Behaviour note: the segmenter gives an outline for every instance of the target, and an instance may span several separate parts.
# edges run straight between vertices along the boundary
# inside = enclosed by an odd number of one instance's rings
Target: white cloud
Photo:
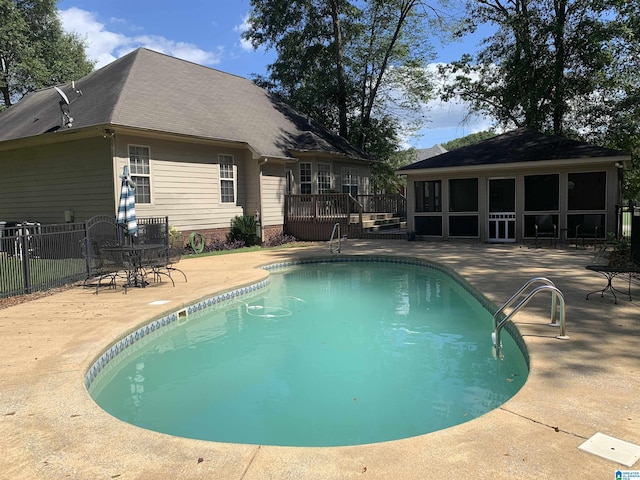
[[[409,141],[412,145],[420,148],[429,147],[471,134],[486,130],[492,127],[494,123],[491,118],[474,113],[470,113],[469,105],[460,100],[452,100],[445,103],[437,97],[426,104],[429,123],[419,131],[414,139]],[[439,64],[430,64],[427,68],[432,75],[436,78]],[[442,87],[451,81],[448,79],[440,79]]]
[[[73,7],[59,12],[64,30],[69,32],[78,34],[86,43],[86,52],[88,57],[92,60],[96,61],[96,68],[99,68],[116,59],[113,52],[128,42],[127,37],[121,34],[105,30],[104,25],[96,20],[93,13]]]
[[[212,66],[220,63],[223,53],[223,47],[218,47],[217,51],[209,51],[203,50],[190,43],[173,41],[161,36],[146,35],[130,36],[108,30],[105,25],[97,20],[95,13],[73,7],[59,12],[63,27],[65,31],[78,34],[86,43],[86,52],[88,57],[96,62],[96,69],[103,66],[139,47],[143,47],[199,64]],[[124,20],[118,19],[117,23],[128,23]]]
[[[251,26],[249,22],[249,15],[247,14],[242,20],[241,24],[234,26],[233,31],[241,35],[248,30]],[[241,48],[246,51],[253,51],[254,49],[250,41],[240,37],[239,43]]]

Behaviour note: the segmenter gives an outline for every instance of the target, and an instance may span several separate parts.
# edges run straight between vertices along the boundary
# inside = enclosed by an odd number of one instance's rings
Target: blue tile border
[[[228,291],[200,301],[183,309],[171,313],[158,319],[157,318],[129,333],[109,347],[105,352],[96,359],[86,373],[84,380],[85,386],[88,390],[100,374],[108,371],[116,364],[115,359],[120,360],[139,349],[159,334],[179,326],[179,312],[186,310],[187,316],[196,315],[206,309],[225,306],[235,299],[256,293],[269,285],[269,278],[254,284]],[[261,268],[269,272],[301,265],[325,263],[346,263],[355,262],[386,263],[426,267],[444,273],[452,278],[480,303],[492,316],[499,309],[491,301],[450,268],[438,263],[420,259],[392,256],[347,256],[343,255],[339,257],[318,257],[306,258],[266,265]],[[524,341],[517,328],[512,322],[508,322],[504,327],[514,340],[525,358],[528,368],[530,368],[528,351]]]
[[[129,354],[146,344],[152,338],[172,327],[178,327],[179,312],[186,310],[188,316],[193,315],[207,308],[211,308],[256,292],[268,286],[269,278],[254,284],[226,292],[200,301],[188,307],[151,321],[125,336],[113,344],[101,355],[95,360],[85,375],[84,381],[85,387],[89,389],[98,375],[108,370],[108,365],[113,364],[116,359],[121,360],[125,351]]]

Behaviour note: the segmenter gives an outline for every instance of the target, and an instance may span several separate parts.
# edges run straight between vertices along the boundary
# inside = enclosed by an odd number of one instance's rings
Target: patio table
[[[144,288],[148,283],[146,279],[147,272],[146,267],[157,265],[157,260],[161,251],[167,247],[163,244],[136,244],[130,245],[103,247],[104,252],[116,258],[117,263],[124,266],[127,281],[124,285],[125,291],[130,287],[139,287]]]
[[[640,273],[640,267],[630,263],[629,264],[617,266],[613,265],[587,265],[585,268],[603,275],[607,280],[606,286],[602,289],[587,294],[586,299],[588,300],[591,294],[600,292],[602,298],[605,292],[608,292],[612,294],[614,298],[614,303],[617,303],[617,297],[615,292],[621,293],[629,296],[629,301],[631,301],[631,274],[636,274]],[[626,292],[616,289],[612,283],[613,279],[621,275],[629,275],[628,291]]]

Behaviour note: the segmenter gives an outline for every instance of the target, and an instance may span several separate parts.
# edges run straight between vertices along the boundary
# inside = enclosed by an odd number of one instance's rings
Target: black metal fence
[[[85,277],[87,273],[86,263],[81,250],[81,241],[85,234],[85,222],[64,224],[44,225],[26,222],[21,224],[5,224],[0,232],[0,298],[40,291],[67,284]]]
[[[87,235],[87,231],[90,220],[86,222],[42,225],[34,222],[14,223],[0,222],[0,298],[32,293],[38,291],[42,291],[86,279],[90,272],[83,246],[83,240]],[[155,219],[138,219],[141,229],[152,228]]]

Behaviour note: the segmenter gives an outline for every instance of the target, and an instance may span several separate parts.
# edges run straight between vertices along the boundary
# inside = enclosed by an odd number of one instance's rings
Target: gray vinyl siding
[[[168,216],[170,224],[181,230],[192,230],[222,228],[228,228],[233,217],[243,214],[244,204],[247,200],[246,182],[242,180],[246,176],[247,166],[248,150],[238,149],[228,149],[209,145],[171,142],[163,140],[121,136],[117,139],[116,156],[117,171],[121,172],[128,159],[128,145],[148,146],[150,150],[151,204],[136,204],[136,216]],[[220,184],[218,154],[226,154],[234,156],[235,204],[222,203],[220,197]]]
[[[75,221],[82,221],[98,214],[115,214],[113,201],[114,195],[110,141],[101,137],[93,138],[6,151],[0,154],[2,169],[2,188],[0,188],[0,221],[38,221],[42,223],[65,223],[65,210],[73,210]]]
[[[260,167],[257,160],[249,163],[245,175],[241,178],[245,194],[246,202],[244,203],[245,207],[244,215],[255,216],[257,212],[261,212],[260,189]]]
[[[267,165],[262,166],[261,186],[262,196],[262,223],[264,226],[273,225],[282,225],[284,220],[285,171],[284,165],[279,165],[275,164]]]

